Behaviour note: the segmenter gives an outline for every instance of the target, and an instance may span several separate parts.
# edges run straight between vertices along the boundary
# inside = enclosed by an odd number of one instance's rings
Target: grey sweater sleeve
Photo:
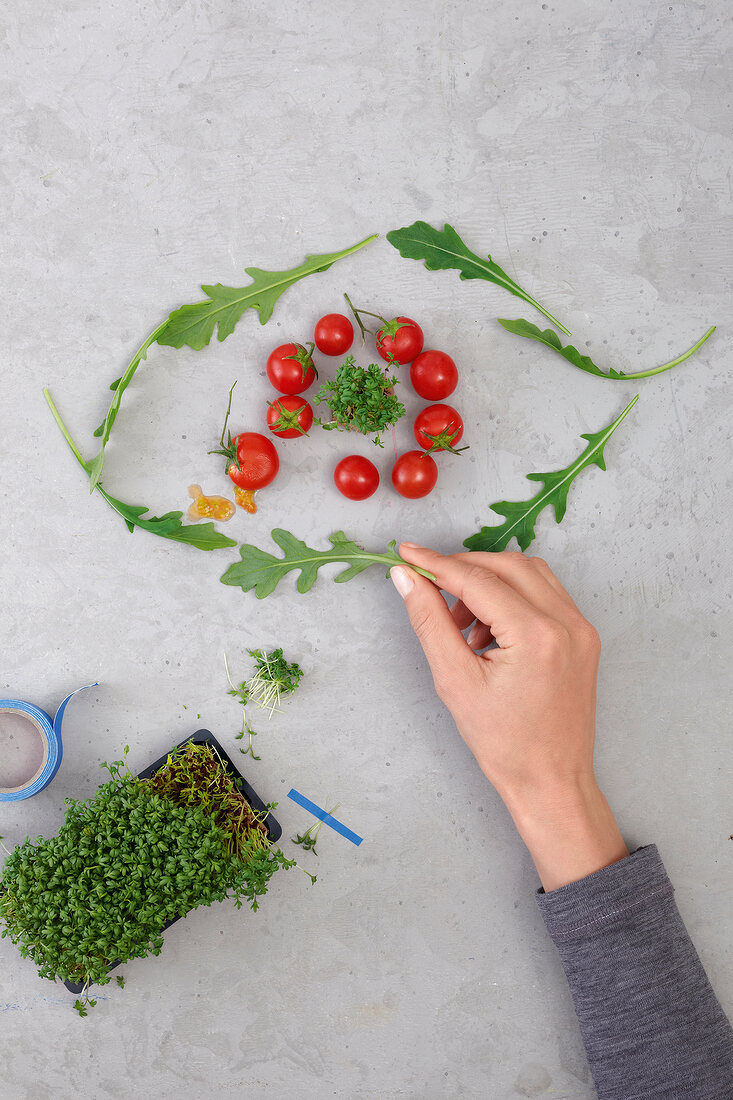
[[[571,992],[591,1070],[600,1100],[688,1100],[731,1100],[733,1096],[733,1031],[714,993],[674,901],[673,888],[654,844],[637,850],[628,857],[581,880],[546,893],[540,889],[536,898],[547,928],[559,952]]]

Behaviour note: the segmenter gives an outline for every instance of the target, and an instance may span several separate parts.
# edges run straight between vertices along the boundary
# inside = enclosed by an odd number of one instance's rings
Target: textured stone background
[[[234,747],[238,708],[225,694],[223,651],[243,676],[246,646],[283,644],[308,673],[296,700],[259,735],[263,759],[246,770],[291,835],[310,820],[284,796],[292,784],[316,800],[340,800],[342,818],[366,839],[358,850],[334,834],[322,837],[315,888],[297,871],[279,877],[257,915],[223,905],[197,912],[169,933],[162,957],[125,966],[126,991],[106,989],[96,1012],[80,1022],[64,989],[41,981],[6,940],[1,943],[0,1063],[7,1097],[217,1097],[589,1097],[594,1095],[563,974],[535,909],[536,874],[505,813],[439,705],[398,597],[376,570],[337,588],[324,576],[305,598],[289,584],[261,603],[217,582],[232,554],[205,554],[127,529],[86,485],[42,401],[46,384],[86,454],[115,379],[144,334],[206,282],[237,283],[246,264],[277,268],[415,220],[451,221],[477,251],[488,251],[571,328],[577,341],[601,362],[626,371],[662,363],[691,345],[713,322],[721,326],[700,354],[674,372],[638,384],[641,401],[607,448],[608,471],[590,470],[575,484],[562,527],[543,515],[536,544],[598,627],[604,640],[599,715],[598,772],[630,846],[656,841],[677,887],[677,900],[724,1006],[733,1010],[733,959],[730,946],[730,346],[731,14],[725,1],[583,0],[308,4],[304,2],[19,0],[2,14],[2,156],[4,360],[1,383],[3,693],[51,708],[71,689],[97,678],[101,685],[69,708],[64,765],[54,784],[34,800],[0,808],[0,830],[10,844],[59,826],[65,796],[89,796],[102,777],[97,765],[130,744],[132,764],[142,766],[201,724]],[[266,546],[271,526],[286,526],[319,545],[339,525],[373,548],[398,535],[449,550],[489,518],[490,501],[522,497],[527,471],[564,466],[578,451],[580,433],[605,426],[637,391],[632,383],[601,382],[499,329],[495,316],[540,318],[498,289],[402,260],[385,240],[288,292],[266,329],[246,314],[232,338],[198,353],[156,348],[128,392],[108,454],[107,489],[156,511],[186,507],[189,482],[223,490],[218,460],[207,457],[231,380],[238,376],[234,426],[257,428],[268,391],[263,361],[275,342],[308,336],[318,315],[339,308],[344,288],[359,302],[420,318],[429,342],[455,355],[470,452],[444,464],[434,497],[410,505],[385,488],[363,506],[342,501],[330,484],[331,465],[355,443],[333,435],[282,445],[282,474],[254,518],[239,514],[226,531]],[[388,481],[390,450],[379,457]]]

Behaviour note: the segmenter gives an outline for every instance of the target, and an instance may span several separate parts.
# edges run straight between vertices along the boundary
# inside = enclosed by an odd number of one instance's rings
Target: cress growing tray
[[[188,737],[153,763],[138,773],[137,779],[149,779],[166,764],[170,754],[190,743],[211,745],[219,756],[223,764],[235,781],[236,786],[253,810],[266,815],[263,819],[270,841],[275,842],[282,836],[282,828],[272,814],[267,812],[267,806],[246,780],[219,742],[209,730],[201,729]],[[84,983],[75,983],[65,980],[64,985],[73,994],[78,995],[84,990]],[[161,931],[165,931],[182,918],[178,916],[165,923]],[[108,972],[122,964],[118,961],[110,965]]]

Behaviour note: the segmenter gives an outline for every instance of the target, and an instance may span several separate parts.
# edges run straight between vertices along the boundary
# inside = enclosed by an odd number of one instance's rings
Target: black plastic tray
[[[254,811],[266,814],[263,821],[267,829],[269,838],[274,843],[282,836],[282,829],[279,823],[271,813],[266,813],[267,809],[266,805],[246,780],[219,742],[210,731],[201,729],[188,737],[138,774],[137,778],[144,779],[150,778],[167,763],[169,755],[177,749],[184,748],[188,743],[203,744],[210,744],[216,751],[227,769],[235,780],[236,785]],[[75,983],[65,980],[64,985],[72,993],[79,995],[84,988],[84,983]],[[161,931],[165,931],[182,918],[177,916],[164,924]],[[110,965],[108,972],[122,964],[118,961]]]

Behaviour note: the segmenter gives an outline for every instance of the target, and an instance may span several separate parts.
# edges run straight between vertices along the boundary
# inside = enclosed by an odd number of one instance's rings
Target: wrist
[[[544,889],[548,892],[568,883],[578,880],[628,856],[629,852],[610,808],[593,775],[566,783],[544,783],[534,788],[500,792],[520,835],[531,854]]]

